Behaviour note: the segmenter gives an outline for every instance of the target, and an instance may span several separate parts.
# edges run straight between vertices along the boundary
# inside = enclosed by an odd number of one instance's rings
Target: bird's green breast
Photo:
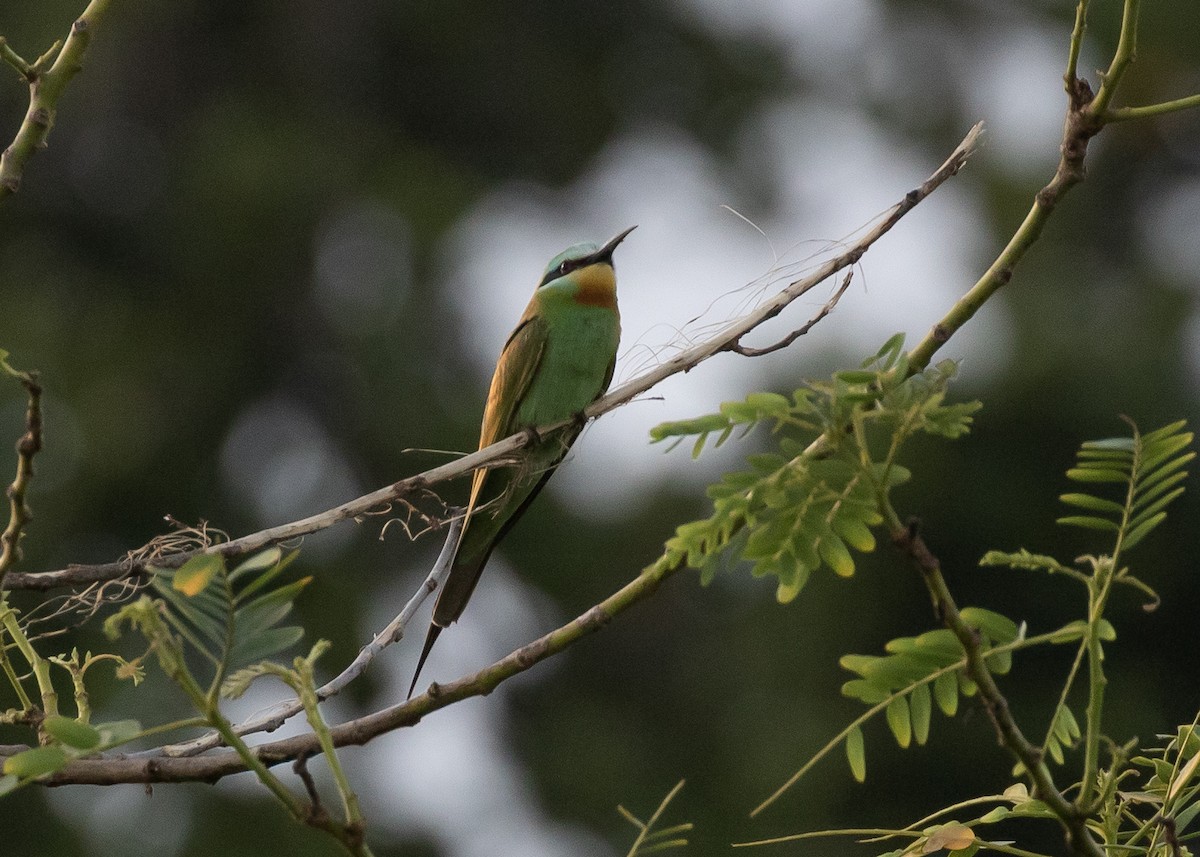
[[[539,290],[540,314],[546,325],[546,343],[535,378],[518,411],[517,422],[524,426],[537,426],[570,418],[580,412],[606,390],[619,342],[620,326],[614,298],[612,305],[580,302],[579,297],[589,284],[576,282],[551,285]]]

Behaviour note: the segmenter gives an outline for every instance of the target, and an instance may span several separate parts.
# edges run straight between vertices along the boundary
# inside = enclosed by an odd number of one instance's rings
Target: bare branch
[[[474,674],[446,684],[431,684],[427,693],[329,729],[335,746],[359,745],[393,730],[414,725],[429,713],[471,697],[488,695],[503,681],[556,654],[608,624],[613,617],[653,594],[663,580],[680,570],[681,566],[647,569],[621,589],[565,625],[524,646]],[[224,750],[196,756],[180,757],[141,754],[117,755],[75,760],[42,781],[45,785],[139,783],[201,781],[210,782],[247,770],[245,761],[233,750]],[[312,732],[252,748],[260,761],[268,767],[291,761],[303,754],[315,755],[321,752],[318,736]],[[28,748],[9,745],[0,747],[0,757]]]
[[[585,418],[594,419],[636,398],[670,376],[688,371],[718,353],[728,351],[746,335],[831,276],[856,264],[870,247],[912,209],[958,171],[975,150],[983,127],[981,122],[972,128],[943,164],[919,186],[890,208],[859,240],[803,278],[795,280],[751,312],[731,322],[713,336],[681,352],[601,398],[584,411]],[[410,477],[313,516],[270,528],[211,547],[206,550],[233,559],[280,542],[296,539],[346,520],[375,512],[389,504],[414,497],[439,484],[465,475],[482,466],[495,466],[500,462],[513,460],[533,437],[524,431],[457,460]],[[135,559],[99,565],[73,565],[63,569],[32,574],[10,575],[5,584],[10,589],[45,589],[117,578],[146,571],[146,562]],[[182,552],[157,558],[154,565],[177,568],[194,553]],[[576,423],[577,420],[569,420],[537,429],[538,437]]]
[[[810,319],[805,325],[791,333],[783,339],[769,346],[761,348],[755,348],[741,345],[740,341],[733,343],[726,349],[743,356],[752,357],[764,356],[787,347],[800,337],[806,334],[818,323],[830,314],[850,284],[853,274],[853,270],[846,275],[841,285],[817,314]]]

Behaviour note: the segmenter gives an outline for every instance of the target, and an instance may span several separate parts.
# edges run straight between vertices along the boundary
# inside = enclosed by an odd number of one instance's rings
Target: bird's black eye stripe
[[[565,260],[557,267],[548,272],[539,286],[543,286],[587,264],[589,260],[585,259],[571,259]]]

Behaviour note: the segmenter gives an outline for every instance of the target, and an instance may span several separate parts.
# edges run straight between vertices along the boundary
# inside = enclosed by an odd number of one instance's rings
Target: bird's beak
[[[636,225],[624,230],[609,241],[593,255],[593,261],[596,262],[606,261],[611,263],[612,256],[616,248],[633,230],[637,228]]]

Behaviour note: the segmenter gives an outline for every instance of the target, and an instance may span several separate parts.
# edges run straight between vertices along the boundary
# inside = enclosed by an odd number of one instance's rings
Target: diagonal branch
[[[1108,70],[1100,74],[1100,88],[1095,94],[1086,79],[1077,77],[1077,63],[1086,25],[1088,0],[1079,0],[1066,72],[1064,76],[1068,100],[1058,165],[1052,180],[1038,192],[1024,220],[999,255],[979,279],[909,354],[910,372],[919,372],[927,366],[935,353],[1001,288],[1009,282],[1016,266],[1038,239],[1053,210],[1065,195],[1085,178],[1085,161],[1090,140],[1102,131],[1109,122],[1149,117],[1200,106],[1200,94],[1143,107],[1110,108],[1111,100],[1135,56],[1140,0],[1124,0],[1120,36]]]
[[[860,239],[807,276],[793,281],[751,312],[732,321],[709,338],[686,349],[596,401],[583,412],[591,420],[636,398],[670,376],[689,371],[716,354],[730,350],[748,333],[782,312],[786,307],[830,277],[857,263],[870,247],[912,209],[962,168],[977,146],[983,125],[975,125],[942,165],[920,185],[892,206]],[[394,483],[319,514],[267,529],[211,547],[206,550],[233,559],[277,543],[296,539],[346,520],[368,514],[399,500],[420,495],[433,486],[465,475],[481,467],[514,460],[531,438],[529,433],[520,433],[451,462]],[[10,575],[5,584],[8,588],[41,590],[119,578],[145,572],[148,560],[130,559],[99,565],[73,565],[64,569],[31,574]],[[153,564],[159,567],[178,567],[196,552],[182,552],[155,558]],[[539,436],[577,422],[570,420],[538,429]]]
[[[416,725],[425,715],[465,699],[489,694],[505,680],[558,653],[608,624],[615,616],[652,595],[663,581],[683,566],[649,568],[612,595],[563,626],[522,647],[477,673],[446,684],[431,684],[427,693],[330,729],[334,746],[360,745],[396,729]],[[200,781],[211,782],[247,770],[246,762],[234,751],[228,750],[188,757],[138,754],[75,760],[42,781],[45,785],[139,783]],[[315,733],[306,734],[260,745],[253,749],[258,759],[268,767],[322,752]],[[21,746],[0,746],[0,757],[28,748]]]

